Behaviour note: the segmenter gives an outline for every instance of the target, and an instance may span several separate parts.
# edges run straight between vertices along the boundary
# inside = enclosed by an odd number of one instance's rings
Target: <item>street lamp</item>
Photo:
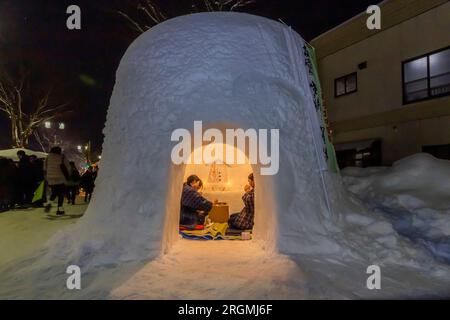
[[[85,148],[86,150],[86,155],[87,163],[91,164],[91,143],[89,140]]]
[[[53,144],[56,145],[58,144],[56,131],[58,131],[54,129],[48,132],[51,134],[53,134],[53,140],[54,138]],[[45,129],[52,129],[52,122],[50,121],[45,121],[44,124]],[[65,123],[61,122],[56,124],[59,130],[64,130],[65,128]],[[56,126],[55,127],[56,129]],[[61,141],[60,142],[61,144]]]
[[[79,145],[78,144],[77,149],[80,153],[82,151],[82,147],[83,146]]]

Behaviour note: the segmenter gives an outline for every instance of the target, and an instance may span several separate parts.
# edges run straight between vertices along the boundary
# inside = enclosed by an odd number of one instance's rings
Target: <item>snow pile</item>
[[[405,209],[411,211],[419,211],[425,209],[432,209],[442,213],[449,213],[450,207],[450,161],[437,159],[431,155],[424,153],[419,153],[395,162],[392,167],[378,168],[347,168],[342,171],[345,183],[351,192],[370,203],[374,204],[382,204],[391,208],[400,209]]]
[[[395,229],[401,234],[419,241],[436,256],[450,263],[450,161],[437,159],[427,153],[419,153],[395,162],[392,167],[366,168],[347,168],[342,170],[343,180],[350,191],[363,201],[372,209],[384,212],[393,223]]]

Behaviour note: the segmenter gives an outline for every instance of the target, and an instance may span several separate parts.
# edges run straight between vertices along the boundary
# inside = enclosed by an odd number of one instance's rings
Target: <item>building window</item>
[[[335,79],[335,97],[339,97],[345,95],[356,92],[357,90],[357,72]]]
[[[405,104],[443,96],[450,95],[450,47],[420,57],[403,62],[403,99]]]
[[[382,142],[379,138],[374,140],[369,140],[345,143],[337,144],[334,146],[335,148],[337,160],[340,169],[347,167],[360,167],[381,166],[382,162]]]

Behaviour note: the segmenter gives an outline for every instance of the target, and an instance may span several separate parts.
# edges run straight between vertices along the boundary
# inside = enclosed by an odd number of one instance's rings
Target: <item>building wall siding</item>
[[[346,143],[348,142],[372,139],[382,139],[382,159],[383,165],[390,165],[397,160],[418,152],[421,152],[422,146],[431,145],[450,144],[450,116],[446,116],[402,123],[396,125],[375,127],[339,133],[335,135],[335,143]]]
[[[420,151],[423,145],[450,144],[450,97],[443,97],[426,101],[403,105],[402,94],[402,61],[450,46],[450,1],[428,1],[428,11],[423,1],[388,1],[387,4],[403,2],[410,3],[396,14],[400,15],[395,19],[395,12],[390,12],[390,20],[400,20],[409,17],[404,21],[374,34],[367,35],[361,40],[328,55],[329,45],[336,44],[335,40],[339,38],[332,33],[319,38],[321,45],[316,49],[319,60],[319,73],[332,130],[334,143],[341,143],[376,138],[381,138],[383,142],[383,163],[387,165],[401,158]],[[358,76],[358,92],[337,98],[334,97],[334,79],[356,71]],[[347,26],[343,25],[344,31],[336,30],[343,42],[349,34]],[[358,70],[358,64],[367,61],[367,69]],[[324,45],[327,36],[332,38],[330,44]],[[312,41],[313,46],[319,42]]]
[[[402,22],[418,16],[423,13],[435,7],[446,3],[449,0],[393,0],[387,1],[380,4],[382,12],[382,30],[370,30],[366,28],[367,15],[363,13],[311,41],[312,45],[317,49],[317,57],[319,60],[324,57],[332,54],[380,32],[383,32],[391,27],[396,26]]]

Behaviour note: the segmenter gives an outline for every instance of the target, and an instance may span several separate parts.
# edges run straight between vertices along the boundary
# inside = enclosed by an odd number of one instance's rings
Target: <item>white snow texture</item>
[[[348,187],[349,191],[356,194],[369,203],[383,205],[399,210],[418,211],[425,209],[432,209],[442,213],[450,214],[450,161],[437,159],[429,154],[421,153],[407,157],[396,162],[390,167],[358,168],[350,167],[343,170],[344,180]]]
[[[422,244],[435,256],[450,263],[450,161],[437,159],[427,153],[419,153],[400,160],[394,163],[392,167],[356,168],[347,168],[342,171],[343,179],[350,192],[354,194],[371,208],[385,213],[393,222],[395,229],[400,233]]]

